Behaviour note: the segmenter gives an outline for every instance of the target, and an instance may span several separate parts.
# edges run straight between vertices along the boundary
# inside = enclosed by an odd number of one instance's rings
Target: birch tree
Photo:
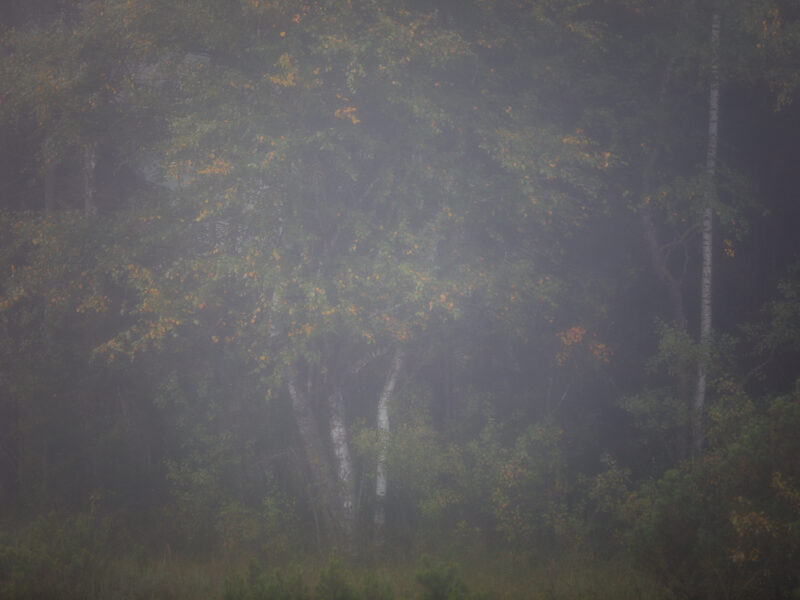
[[[367,480],[353,460],[349,436],[356,415],[377,424],[384,445],[388,436],[387,412],[404,361],[420,355],[437,331],[456,326],[466,313],[485,313],[522,341],[534,330],[552,345],[558,332],[574,324],[557,322],[560,299],[568,296],[559,261],[568,241],[602,210],[602,175],[612,162],[611,154],[582,130],[579,117],[559,105],[567,91],[560,67],[576,69],[599,49],[591,19],[572,21],[582,3],[471,2],[458,12],[388,2],[194,2],[106,1],[79,5],[84,45],[62,24],[54,25],[52,41],[59,49],[33,61],[33,71],[4,62],[6,79],[39,96],[43,119],[35,133],[44,139],[59,140],[57,158],[71,157],[83,170],[83,212],[104,212],[93,194],[103,147],[119,138],[128,163],[156,165],[148,179],[170,183],[142,195],[130,194],[102,222],[103,244],[92,269],[119,317],[94,347],[93,357],[111,364],[175,355],[226,356],[268,404],[286,403],[308,484],[309,506],[331,543],[352,549],[359,533],[357,485]],[[375,480],[376,513],[362,520],[381,529],[384,500],[391,490],[389,461],[381,449]],[[10,36],[10,54],[39,51],[33,32],[23,41]],[[64,75],[55,83],[40,86],[28,76],[47,75],[51,68]],[[152,65],[158,81],[145,85],[136,66]],[[27,278],[10,305],[39,291]],[[23,95],[11,95],[8,105],[25,114]],[[66,107],[60,107],[62,85],[70,87]],[[369,410],[356,413],[362,397],[370,398]]]
[[[386,381],[379,397],[377,409],[377,427],[380,435],[376,471],[376,506],[374,518],[376,533],[380,543],[385,525],[385,506],[388,484],[386,469],[387,444],[390,434],[389,405],[394,393],[398,377],[404,361],[404,350],[399,346],[394,355]]]
[[[708,345],[711,339],[712,321],[713,218],[718,138],[719,112],[719,96],[720,76],[719,53],[721,18],[719,14],[715,14],[712,19],[711,42],[708,139],[707,149],[706,172],[707,179],[702,220],[702,247],[700,322],[700,336],[701,354],[698,365],[697,388],[695,394],[693,409],[692,434],[693,451],[695,456],[699,456],[703,448],[703,414],[705,409]]]
[[[522,58],[528,52],[526,31],[539,27],[567,49],[586,37],[511,5],[475,6],[451,20],[433,11],[380,3],[366,5],[273,3],[252,2],[236,7],[209,3],[206,11],[185,12],[176,4],[153,10],[165,38],[153,38],[178,57],[191,50],[204,60],[175,61],[162,91],[171,107],[163,153],[164,176],[181,182],[167,206],[173,211],[165,233],[180,248],[149,269],[140,303],[164,303],[105,344],[99,352],[133,354],[152,348],[187,328],[239,353],[253,376],[260,378],[269,401],[289,400],[311,483],[314,509],[321,517],[331,541],[352,548],[357,532],[356,472],[348,437],[357,395],[373,397],[371,416],[386,437],[386,407],[398,380],[402,353],[411,354],[435,326],[457,323],[466,305],[486,296],[505,320],[550,303],[555,288],[531,248],[536,245],[554,257],[560,236],[592,212],[584,197],[600,189],[597,173],[608,166],[610,156],[579,131],[548,122],[525,90],[509,93],[496,79],[495,46],[512,59],[509,76],[532,69],[545,89],[556,84],[544,64],[559,54],[551,47],[533,66]],[[382,456],[375,485],[380,507],[389,476]],[[525,305],[522,293],[537,300]],[[489,18],[492,30],[480,28]]]
[[[2,37],[4,59],[0,65],[0,76],[7,87],[0,109],[0,119],[25,124],[26,134],[40,147],[36,157],[43,203],[29,208],[52,212],[56,209],[79,209],[89,216],[96,216],[101,207],[103,190],[98,179],[98,161],[105,160],[112,170],[136,161],[134,157],[160,137],[153,128],[153,108],[151,91],[137,76],[141,65],[151,62],[156,54],[150,38],[152,32],[134,31],[128,25],[140,15],[138,4],[110,3],[73,3],[6,30]]]

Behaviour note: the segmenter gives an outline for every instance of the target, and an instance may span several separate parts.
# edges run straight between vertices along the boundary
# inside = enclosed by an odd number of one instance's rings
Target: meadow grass
[[[390,547],[349,559],[317,552],[278,559],[247,553],[191,556],[167,550],[156,551],[139,546],[110,548],[105,529],[79,522],[61,526],[59,537],[53,539],[51,523],[47,526],[30,529],[19,537],[0,539],[0,600],[28,598],[70,600],[307,600],[473,600],[482,599],[581,600],[666,600],[670,597],[664,589],[635,570],[624,558],[599,558],[587,552],[561,553],[558,557],[533,559],[523,552],[497,551],[482,545],[443,544],[425,557],[422,549]]]

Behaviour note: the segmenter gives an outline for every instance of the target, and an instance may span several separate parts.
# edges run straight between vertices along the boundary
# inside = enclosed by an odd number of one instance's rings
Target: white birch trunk
[[[95,177],[97,158],[97,144],[93,141],[87,141],[83,147],[83,176],[84,210],[85,214],[89,216],[96,216],[98,211],[97,206],[97,200],[95,194]]]
[[[279,332],[277,315],[281,300],[281,294],[279,286],[277,285],[273,288],[270,306],[270,311],[268,325],[268,338],[272,343],[278,336]]]
[[[328,397],[330,434],[337,470],[337,478],[343,522],[342,526],[346,535],[352,535],[354,526],[354,516],[355,494],[353,475],[353,468],[346,428],[346,422],[343,396],[341,389],[337,389]]]
[[[698,378],[693,408],[692,435],[694,456],[699,456],[703,448],[703,415],[705,407],[707,354],[707,345],[710,340],[712,324],[712,276],[713,208],[712,204],[715,188],[716,161],[718,140],[720,75],[719,68],[720,16],[715,14],[712,21],[711,46],[711,76],[709,98],[709,124],[707,150],[705,205],[702,221],[702,242],[701,303],[700,330],[699,341],[703,350],[698,363]]]
[[[390,432],[389,413],[388,406],[396,386],[396,382],[404,360],[404,351],[398,347],[392,360],[390,370],[383,389],[380,395],[377,410],[377,425],[380,437],[376,470],[376,507],[374,519],[379,541],[385,524],[385,501],[388,485],[385,465],[386,461],[388,439]]]
[[[298,384],[296,371],[290,367],[287,371],[287,385],[291,400],[292,407],[311,474],[313,487],[313,500],[319,502],[324,527],[327,533],[333,535],[335,540],[341,530],[341,520],[336,503],[336,485],[330,472],[321,440],[318,435],[316,421],[310,402]]]

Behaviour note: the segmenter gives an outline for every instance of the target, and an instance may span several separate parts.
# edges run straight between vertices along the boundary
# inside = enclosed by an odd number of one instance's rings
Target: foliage
[[[416,580],[424,590],[423,599],[428,600],[462,600],[469,597],[468,589],[458,575],[456,565],[433,564],[429,557],[422,557],[423,567],[416,575]]]
[[[586,514],[586,536],[600,553],[616,554],[625,547],[625,538],[630,519],[632,484],[630,470],[622,467],[611,457],[607,455],[601,459],[605,468],[588,483],[586,494],[587,501]]]
[[[563,457],[559,448],[560,430],[546,425],[540,425],[530,428],[518,438],[513,449],[498,469],[496,486],[492,492],[492,505],[499,527],[507,541],[524,548],[535,548],[544,555],[550,554],[556,550],[558,541],[568,534],[568,511],[566,502],[568,491],[568,483],[565,478]]]
[[[770,399],[758,410],[750,410],[747,419],[741,419],[737,433],[728,436],[701,461],[667,472],[663,478],[641,489],[634,500],[637,514],[632,535],[632,550],[640,563],[680,595],[700,592],[707,598],[778,596],[787,597],[798,589],[799,582],[794,567],[799,547],[796,526],[798,515],[797,492],[798,486],[796,429],[799,417],[797,393],[792,396]]]
[[[103,596],[110,525],[134,532],[142,587],[125,595],[171,595],[146,555],[161,548],[233,561],[252,555],[273,562],[331,546],[388,557],[425,548],[506,553],[538,569],[542,596],[590,586],[558,587],[553,559],[588,550],[633,562],[679,596],[786,596],[796,591],[798,476],[796,364],[800,347],[796,220],[796,166],[798,13],[786,0],[655,3],[638,0],[292,1],[9,0],[0,12],[0,163],[0,506],[10,519],[34,523],[3,543],[0,578],[3,596]],[[723,267],[715,278],[719,316],[711,343],[696,342],[697,223],[703,207],[709,27],[713,10],[722,13],[723,114],[718,192],[712,200]],[[266,574],[260,563],[226,585],[229,598],[392,597],[400,589],[375,579],[358,584],[333,558],[312,585],[299,572]],[[704,422],[707,450],[688,463],[689,396],[699,361],[707,362],[711,391]],[[469,597],[453,567],[430,562],[417,577],[428,598]],[[389,430],[377,410],[379,398],[389,405]],[[376,489],[380,473],[389,476],[385,500]],[[36,518],[57,507],[62,517]]]
[[[356,600],[361,596],[348,580],[339,559],[333,554],[329,559],[327,567],[320,574],[318,578],[315,590],[315,597],[326,600]]]
[[[288,573],[278,570],[267,576],[263,571],[261,565],[253,559],[250,564],[245,577],[230,578],[226,580],[223,595],[224,600],[301,600],[312,597],[304,581],[302,571],[296,569]]]
[[[88,598],[96,594],[108,563],[108,550],[111,546],[111,521],[90,515],[76,515],[64,518],[54,512],[35,520],[24,530],[5,536],[0,547],[0,595],[4,598]]]
[[[364,600],[393,600],[398,597],[391,582],[386,578],[380,576],[373,571],[369,571],[365,576],[362,584],[363,590],[363,596]]]

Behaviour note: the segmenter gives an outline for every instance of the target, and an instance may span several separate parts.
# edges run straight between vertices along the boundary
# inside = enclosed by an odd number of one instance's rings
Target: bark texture
[[[98,213],[95,185],[95,178],[97,158],[97,144],[93,141],[87,141],[83,147],[83,179],[84,211],[87,216],[94,216]]]
[[[653,188],[653,178],[659,159],[660,146],[665,136],[666,119],[665,114],[666,98],[675,62],[673,59],[666,67],[658,97],[654,140],[643,172],[640,194],[643,202],[640,209],[642,227],[654,274],[666,289],[672,316],[673,326],[678,330],[684,332],[688,331],[688,322],[683,295],[683,284],[687,270],[689,255],[688,246],[697,228],[691,228],[665,242],[662,241],[653,219],[653,209],[649,199]],[[687,366],[680,366],[676,373],[676,394],[682,406],[689,406],[692,401],[692,374]],[[680,424],[677,431],[676,448],[676,460],[682,460],[688,458],[690,451],[690,433],[688,425]]]
[[[313,489],[313,498],[319,502],[315,512],[320,514],[324,530],[336,537],[340,537],[339,526],[339,515],[335,514],[334,509],[338,506],[336,484],[329,468],[329,464],[319,435],[315,416],[308,397],[300,387],[296,370],[290,368],[287,379],[287,384],[291,400],[292,408],[295,420],[310,471]]]
[[[376,348],[346,368],[339,370],[341,377],[331,382],[336,376],[326,376],[317,378],[323,385],[314,387],[327,387],[326,395],[321,395],[319,389],[312,394],[312,375],[308,375],[308,383],[304,388],[300,383],[300,370],[296,365],[285,370],[285,374],[293,412],[309,469],[312,486],[311,494],[315,509],[315,515],[321,515],[320,523],[330,542],[348,554],[356,552],[357,512],[356,477],[347,433],[346,396],[347,383],[368,364],[386,352],[386,348]],[[403,359],[401,352],[392,363],[392,368],[379,401],[388,402],[400,367],[394,365]],[[278,336],[278,327],[271,327],[270,337]],[[279,297],[279,290],[273,292],[273,301]]]
[[[398,348],[393,357],[389,373],[379,397],[377,409],[377,425],[380,437],[380,442],[376,470],[376,506],[374,518],[377,538],[379,542],[382,540],[385,523],[385,502],[388,486],[386,467],[387,445],[390,432],[389,411],[389,404],[394,392],[397,380],[404,361],[404,352],[402,348]]]
[[[340,530],[343,535],[346,546],[352,547],[355,539],[355,489],[353,467],[347,435],[344,399],[341,388],[337,387],[328,398],[330,436],[336,465],[338,497],[335,501],[338,514]]]
[[[700,333],[699,340],[702,350],[698,365],[698,375],[692,413],[692,448],[694,456],[699,456],[704,446],[703,421],[706,399],[706,373],[708,358],[707,346],[711,336],[712,324],[712,285],[713,263],[712,249],[713,239],[713,201],[715,193],[715,183],[719,120],[719,90],[720,80],[719,51],[721,20],[720,15],[715,14],[712,20],[711,43],[711,58],[709,102],[709,122],[707,150],[705,203],[702,220],[702,235],[701,252],[702,256],[700,318]]]

